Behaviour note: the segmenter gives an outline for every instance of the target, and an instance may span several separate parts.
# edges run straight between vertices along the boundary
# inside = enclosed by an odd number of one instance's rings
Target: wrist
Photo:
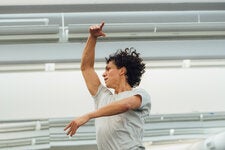
[[[91,112],[87,114],[88,118],[91,119],[95,118],[94,112]]]
[[[96,40],[97,40],[98,37],[91,34],[90,33],[89,38]]]

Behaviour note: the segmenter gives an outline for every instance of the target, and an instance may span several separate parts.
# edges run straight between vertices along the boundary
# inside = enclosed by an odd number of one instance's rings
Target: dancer
[[[98,37],[106,36],[103,31],[104,21],[99,25],[94,25],[89,28],[89,35],[82,55],[81,64],[81,70],[87,87],[95,102],[95,111],[86,114],[77,118],[76,118],[67,125],[64,130],[67,131],[67,135],[73,136],[79,127],[83,125],[91,119],[95,118],[96,136],[98,150],[143,150],[145,148],[142,142],[143,136],[144,117],[149,115],[151,106],[150,97],[148,93],[143,89],[136,87],[139,85],[142,76],[145,71],[145,65],[139,53],[138,54],[134,48],[127,48],[124,50],[119,50],[113,54],[106,58],[106,63],[105,72],[102,74],[105,82],[105,86],[101,83],[99,78],[94,69],[95,53],[95,48]],[[109,88],[114,89],[113,93]]]

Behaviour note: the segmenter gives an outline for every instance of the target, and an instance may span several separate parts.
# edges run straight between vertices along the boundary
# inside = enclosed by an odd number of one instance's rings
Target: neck
[[[117,88],[115,88],[115,94],[116,94],[126,91],[130,91],[132,88],[129,84],[125,82],[126,83],[122,83],[121,85],[121,82]]]

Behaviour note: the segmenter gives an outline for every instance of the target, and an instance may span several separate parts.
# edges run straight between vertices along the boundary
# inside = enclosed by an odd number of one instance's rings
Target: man
[[[87,122],[91,119],[95,118],[96,133],[97,145],[99,150],[134,150],[145,149],[142,143],[143,133],[144,117],[149,115],[151,105],[149,94],[145,90],[136,88],[134,88],[140,84],[142,74],[145,72],[145,65],[136,50],[130,49],[121,50],[106,58],[106,69],[103,75],[106,87],[102,85],[94,69],[94,65],[95,47],[98,37],[105,36],[105,34],[102,29],[104,25],[104,22],[99,25],[91,26],[89,30],[90,34],[88,38],[82,55],[81,68],[82,73],[89,91],[95,101],[96,110],[77,118],[67,125],[64,130],[68,130],[67,135],[73,136],[79,127]],[[108,89],[109,88],[114,89],[114,94]]]

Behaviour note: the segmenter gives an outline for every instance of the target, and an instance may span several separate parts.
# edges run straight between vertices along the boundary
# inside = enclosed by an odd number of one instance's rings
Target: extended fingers
[[[71,130],[70,135],[71,136],[72,136],[76,133],[77,127],[77,126],[72,129],[74,130]]]
[[[103,21],[100,26],[100,29],[102,29],[105,23]]]
[[[70,123],[64,130],[64,131],[68,129],[69,129],[67,133],[67,135],[73,136],[76,132],[77,128],[77,125],[74,121]]]
[[[68,124],[64,129],[65,132],[68,128],[70,128],[72,122]]]

